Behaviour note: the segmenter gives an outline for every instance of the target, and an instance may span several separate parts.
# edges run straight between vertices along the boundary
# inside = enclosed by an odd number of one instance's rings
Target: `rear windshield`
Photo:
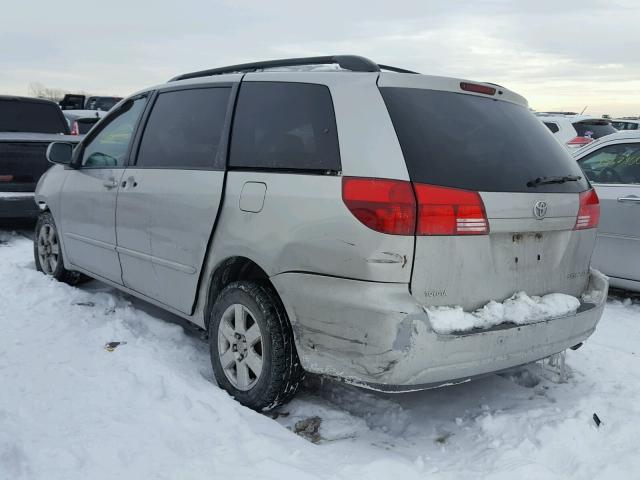
[[[638,123],[628,122],[618,121],[614,121],[613,123],[612,121],[612,126],[618,130],[637,130],[638,128]]]
[[[85,108],[89,110],[98,110],[107,111],[114,107],[122,98],[120,97],[90,97],[87,101],[86,107]]]
[[[50,133],[54,134],[61,133],[68,133],[68,126],[58,106],[54,104],[36,102],[32,101],[10,100],[4,100],[0,99],[0,132],[17,132]]]
[[[609,122],[598,120],[591,121],[584,121],[573,123],[573,125],[576,130],[578,136],[585,136],[596,139],[616,132],[617,131]]]
[[[576,163],[549,131],[547,127],[526,108],[516,104],[473,95],[431,90],[393,87],[380,88],[393,123],[403,152],[411,180],[416,182],[488,192],[579,192],[588,189],[588,182],[583,178],[578,181],[529,187],[527,183],[539,177],[554,177],[571,175],[584,176]]]
[[[100,119],[96,118],[81,118],[76,120],[76,121],[78,125],[79,134],[86,134],[95,124]]]

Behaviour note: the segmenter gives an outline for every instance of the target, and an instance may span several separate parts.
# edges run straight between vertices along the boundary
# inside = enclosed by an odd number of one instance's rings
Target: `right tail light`
[[[600,215],[600,208],[599,199],[594,189],[579,193],[579,209],[574,230],[578,230],[594,228],[598,226]]]

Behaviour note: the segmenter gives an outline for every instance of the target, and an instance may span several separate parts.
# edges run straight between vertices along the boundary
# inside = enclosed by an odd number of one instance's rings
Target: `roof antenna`
[[[581,111],[580,115],[584,114],[584,113],[588,107],[588,105],[585,105],[584,109]]]

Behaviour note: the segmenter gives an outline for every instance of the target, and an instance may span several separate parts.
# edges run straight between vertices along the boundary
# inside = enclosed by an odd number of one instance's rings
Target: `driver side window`
[[[82,166],[88,168],[115,168],[125,166],[130,142],[136,125],[146,103],[146,96],[124,104],[115,117],[111,118],[106,126],[102,128],[99,132],[84,148],[82,160]]]
[[[588,179],[594,183],[611,184],[636,184],[640,183],[640,143],[623,143],[604,147],[582,159],[579,163]]]

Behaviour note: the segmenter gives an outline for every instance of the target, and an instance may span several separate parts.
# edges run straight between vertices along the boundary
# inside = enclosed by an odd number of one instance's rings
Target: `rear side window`
[[[313,84],[277,82],[246,82],[241,85],[236,111],[231,143],[230,158],[230,166],[237,167],[261,169],[307,170],[339,171],[340,167],[339,151],[335,117],[330,92],[326,86]]]
[[[618,130],[636,130],[638,129],[638,125],[639,124],[631,122],[616,121],[612,122],[612,126]]]
[[[549,122],[544,122],[544,125],[553,133],[557,133],[559,130],[558,124]]]
[[[140,167],[155,168],[202,169],[223,168],[224,160],[218,158],[231,89],[226,87],[192,89],[164,92],[159,94],[153,107],[142,138],[136,165]]]
[[[584,121],[573,123],[573,125],[576,130],[578,136],[584,136],[596,139],[616,132],[617,131],[610,123],[605,121],[594,120],[592,121]]]
[[[640,184],[640,143],[624,143],[606,146],[584,157],[579,163],[587,177],[592,181],[596,183],[613,184]]]
[[[579,192],[588,189],[588,182],[583,178],[579,181],[528,187],[526,183],[540,177],[575,175],[584,177],[577,164],[549,132],[546,126],[525,107],[509,102],[472,95],[441,91],[407,88],[385,87],[380,89],[394,126],[403,152],[411,180],[422,183],[487,192]]]
[[[62,114],[60,109],[57,105],[43,102],[12,100],[4,100],[0,99],[0,132],[25,132],[58,134],[62,133],[66,134],[69,133],[68,126]]]

